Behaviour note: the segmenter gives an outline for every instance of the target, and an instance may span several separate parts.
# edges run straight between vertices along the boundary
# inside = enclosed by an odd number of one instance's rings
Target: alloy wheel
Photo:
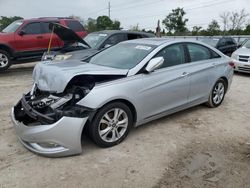
[[[213,93],[213,101],[216,105],[220,103],[221,103],[222,99],[223,100],[225,93],[225,87],[223,83],[222,82],[218,82],[214,88]]]
[[[125,111],[119,108],[114,108],[105,113],[102,117],[99,124],[99,128],[98,131],[100,136],[103,141],[108,142],[114,142],[120,139],[125,133],[128,127],[129,119],[128,121],[128,116]]]
[[[6,67],[7,66],[9,61],[7,56],[4,54],[0,53],[0,68]]]

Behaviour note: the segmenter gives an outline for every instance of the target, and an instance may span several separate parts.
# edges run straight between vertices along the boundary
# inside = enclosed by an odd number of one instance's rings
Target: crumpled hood
[[[235,54],[240,55],[244,55],[242,56],[246,55],[244,56],[250,56],[250,49],[246,48],[240,48],[234,52]]]
[[[54,92],[58,93],[62,93],[66,87],[69,81],[74,77],[78,75],[126,75],[128,71],[127,69],[119,69],[108,67],[82,62],[78,60],[70,60],[66,61],[58,62],[53,62],[47,61],[41,62],[36,65],[33,72],[33,79],[35,83],[40,90]]]

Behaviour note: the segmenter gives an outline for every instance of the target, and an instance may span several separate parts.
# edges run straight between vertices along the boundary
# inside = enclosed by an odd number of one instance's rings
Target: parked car
[[[244,42],[241,47],[232,54],[231,58],[234,60],[235,64],[235,71],[241,72],[250,73],[250,39],[249,39],[245,41]]]
[[[51,34],[51,30],[49,28],[49,23],[59,23],[70,28],[76,32],[81,38],[87,35],[87,33],[84,28],[80,22],[74,19],[68,18],[38,18],[36,19],[19,20],[14,22],[1,31],[0,36],[0,71],[3,71],[9,68],[11,65],[13,63],[20,60],[34,58],[41,58],[44,52],[47,50]],[[55,35],[53,35],[53,39],[51,45],[52,49],[61,49],[64,45],[63,41]]]
[[[209,107],[218,107],[222,102],[232,82],[233,71],[231,59],[212,47],[203,43],[150,38],[127,41],[120,43],[101,52],[83,62],[79,60],[56,61],[52,63],[45,61],[36,65],[33,76],[34,85],[30,92],[26,94],[22,98],[12,110],[12,118],[18,136],[23,145],[30,150],[41,155],[53,157],[77,154],[82,152],[81,138],[85,125],[94,142],[101,147],[109,147],[118,144],[126,138],[132,126],[137,126],[172,113],[206,102]]]
[[[231,56],[232,53],[236,50],[238,46],[235,40],[231,37],[223,37],[221,38],[202,38],[201,41],[202,42],[206,43],[216,48],[226,55]]]
[[[58,24],[51,24],[51,28],[54,27],[55,29],[54,31],[61,40],[65,41],[68,45],[58,51],[54,51],[47,53],[45,52],[43,56],[42,61],[50,60],[54,60],[54,59],[58,60],[75,59],[83,59],[88,57],[98,52],[99,51],[123,41],[141,38],[155,37],[155,35],[149,33],[141,32],[128,31],[114,30],[105,30],[91,33],[87,35],[84,39],[77,37],[71,29],[61,26]]]

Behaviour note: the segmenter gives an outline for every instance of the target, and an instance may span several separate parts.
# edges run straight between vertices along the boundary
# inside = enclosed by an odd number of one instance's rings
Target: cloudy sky
[[[250,0],[137,0],[72,0],[71,1],[65,0],[0,0],[0,16],[21,16],[25,18],[43,17],[50,16],[65,16],[74,15],[79,16],[86,20],[89,17],[95,18],[101,15],[108,15],[108,2],[110,1],[111,7],[111,18],[119,20],[122,24],[123,29],[127,29],[138,24],[140,28],[151,29],[155,29],[156,25],[158,19],[162,20],[173,8],[182,7],[187,11],[186,18],[189,18],[188,27],[192,28],[195,24],[206,28],[209,22],[213,19],[219,20],[219,14],[225,11],[233,11],[240,10],[244,8],[250,13]]]

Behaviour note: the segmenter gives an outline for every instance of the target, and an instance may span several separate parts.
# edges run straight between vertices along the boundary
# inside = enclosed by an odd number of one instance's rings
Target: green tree
[[[184,17],[186,13],[183,8],[176,8],[178,9],[173,9],[171,13],[168,15],[166,17],[162,22],[165,27],[168,31],[168,33],[183,34],[189,30],[186,28],[186,24],[188,21],[189,20],[184,18]]]
[[[10,17],[1,16],[0,19],[0,31],[1,31],[8,26],[8,25],[17,20],[23,19],[23,18],[18,16]]]
[[[215,20],[211,20],[213,21],[208,25],[208,30],[207,28],[208,35],[212,36],[214,35],[218,35],[222,32],[220,32],[220,27],[219,23]]]
[[[246,35],[250,35],[250,24],[248,25],[247,25],[244,31],[245,36]]]
[[[122,24],[117,20],[112,21],[109,17],[105,16],[100,16],[96,19],[90,18],[88,18],[87,23],[85,26],[87,28],[88,32],[91,32],[103,30],[119,30],[121,29],[120,25]]]
[[[199,35],[200,30],[201,32],[202,27],[198,26],[194,26],[191,33],[192,33],[193,36],[195,36]]]
[[[112,21],[108,16],[99,16],[96,21],[96,25],[98,30],[112,29],[113,22]]]
[[[133,31],[140,31],[140,28],[138,22],[136,25],[132,26],[130,26],[130,30]]]
[[[96,20],[91,18],[88,18],[87,23],[85,26],[88,31],[88,32],[92,32],[97,31]]]
[[[116,30],[120,30],[121,28],[120,27],[121,23],[119,21],[115,20],[114,22],[113,20],[112,29]]]

